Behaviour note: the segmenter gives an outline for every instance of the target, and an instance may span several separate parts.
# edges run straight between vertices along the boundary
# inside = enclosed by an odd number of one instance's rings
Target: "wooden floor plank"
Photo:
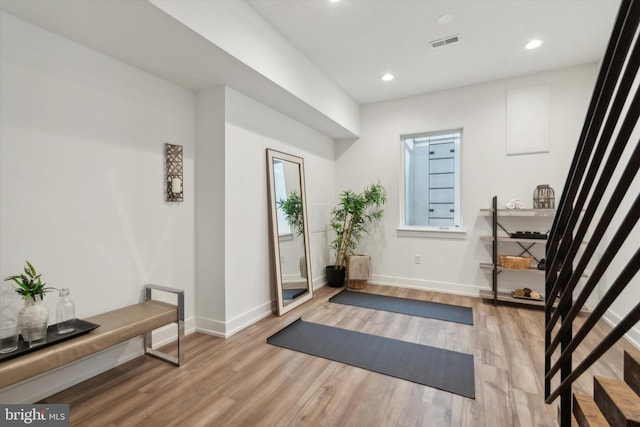
[[[226,340],[198,333],[186,337],[186,362],[180,369],[150,357],[141,357],[48,398],[42,403],[70,403],[72,426],[127,426],[131,425],[206,426],[307,426],[556,426],[557,402],[546,406],[543,396],[544,313],[539,309],[516,306],[495,306],[483,299],[387,286],[369,286],[366,292],[472,307],[474,311],[474,326],[466,325],[330,303],[328,299],[341,289],[322,288],[315,292],[313,300],[282,317],[269,316]],[[266,344],[265,339],[299,317],[307,321],[473,354],[475,366],[476,399],[471,399],[358,368]],[[580,378],[574,387],[591,394],[593,374],[622,378],[623,350],[634,350],[630,344],[620,341],[592,368]],[[611,329],[602,322],[576,353],[577,358],[583,357]]]

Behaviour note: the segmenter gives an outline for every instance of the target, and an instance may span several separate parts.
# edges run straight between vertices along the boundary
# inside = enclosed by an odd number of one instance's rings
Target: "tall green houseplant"
[[[346,268],[347,255],[353,254],[364,236],[368,231],[368,226],[381,219],[384,212],[382,208],[386,202],[386,192],[383,186],[378,182],[369,186],[361,193],[357,194],[350,190],[346,190],[341,193],[338,205],[332,210],[330,224],[337,236],[330,246],[337,253],[334,265],[335,270]]]
[[[297,236],[301,236],[304,230],[304,225],[302,213],[302,200],[300,194],[297,190],[292,190],[292,191],[287,199],[281,199],[277,201],[278,208],[281,209],[284,214],[286,219],[291,227],[293,227],[296,232]]]

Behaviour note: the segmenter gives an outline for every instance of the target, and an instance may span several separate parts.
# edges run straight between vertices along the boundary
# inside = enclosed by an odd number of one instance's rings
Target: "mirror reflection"
[[[275,281],[279,315],[283,314],[312,298],[312,289],[309,268],[308,234],[306,228],[306,215],[304,179],[304,167],[302,158],[271,150],[267,150],[270,212]]]

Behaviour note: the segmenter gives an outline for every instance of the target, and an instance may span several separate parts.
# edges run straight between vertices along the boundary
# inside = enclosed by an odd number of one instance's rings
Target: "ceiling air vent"
[[[444,38],[436,40],[430,42],[431,47],[434,48],[438,48],[453,44],[459,42],[459,35],[453,35],[455,36],[451,36]]]

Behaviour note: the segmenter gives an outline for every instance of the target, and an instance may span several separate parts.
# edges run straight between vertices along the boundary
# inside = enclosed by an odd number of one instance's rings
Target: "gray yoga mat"
[[[464,324],[473,325],[473,315],[472,308],[439,303],[387,296],[361,292],[353,292],[346,289],[329,299],[330,302],[380,310],[434,319],[455,322]]]
[[[282,291],[283,295],[283,299],[288,300],[292,300],[308,291],[305,287],[304,289],[285,289]]]
[[[417,383],[475,399],[474,370],[474,362],[473,355],[367,334],[309,322],[298,319],[266,340],[270,344],[320,357]]]

